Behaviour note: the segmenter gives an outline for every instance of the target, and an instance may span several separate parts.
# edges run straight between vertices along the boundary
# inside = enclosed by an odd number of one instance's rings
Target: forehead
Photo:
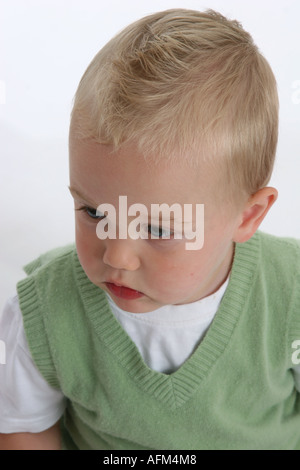
[[[161,159],[157,162],[148,159],[132,145],[114,152],[111,147],[88,140],[74,139],[71,134],[70,139],[70,185],[96,201],[103,202],[104,197],[110,202],[120,195],[126,195],[131,203],[155,203],[159,204],[166,203],[171,204],[177,202],[182,204],[195,203],[202,203],[212,199],[213,194],[214,178],[208,165],[202,165],[196,169],[173,157],[165,161]]]

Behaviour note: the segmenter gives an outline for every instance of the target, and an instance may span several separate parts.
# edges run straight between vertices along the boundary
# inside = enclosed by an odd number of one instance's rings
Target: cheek
[[[170,257],[159,256],[155,259],[152,255],[149,264],[150,269],[148,272],[148,282],[160,290],[169,291],[174,289],[178,291],[185,290],[187,285],[193,285],[199,283],[199,268],[200,262],[196,261],[194,255],[187,254],[187,253],[184,249],[181,253],[177,253]]]
[[[87,228],[82,224],[80,222],[76,221],[75,227],[76,245],[79,260],[83,268],[87,274],[92,268],[94,263],[97,258],[97,252],[99,251],[100,245],[99,241],[96,236],[95,231],[90,229],[92,228]]]

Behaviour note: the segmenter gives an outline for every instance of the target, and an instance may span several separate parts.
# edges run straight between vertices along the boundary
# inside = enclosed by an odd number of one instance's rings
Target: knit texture
[[[177,371],[168,375],[151,370],[144,362],[135,345],[112,314],[104,292],[89,281],[80,265],[74,245],[45,254],[25,268],[28,276],[18,284],[19,300],[30,350],[37,367],[51,385],[60,389],[69,400],[63,423],[64,448],[95,449],[291,449],[300,449],[300,398],[295,388],[292,369],[293,341],[300,338],[300,244],[292,239],[282,239],[257,232],[248,242],[236,245],[230,281],[214,320],[203,340],[191,356]]]

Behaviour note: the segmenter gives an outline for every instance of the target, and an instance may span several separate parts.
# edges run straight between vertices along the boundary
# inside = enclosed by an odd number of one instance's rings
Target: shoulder
[[[300,250],[300,239],[298,239],[291,237],[282,237],[270,234],[264,232],[258,231],[255,235],[260,238],[261,242],[266,245],[270,245],[272,247],[276,247],[280,246],[284,248],[290,249],[298,251]]]
[[[255,237],[259,245],[257,263],[257,282],[275,298],[281,305],[281,302],[289,303],[297,298],[295,296],[300,291],[299,287],[300,283],[300,243],[298,239],[283,237],[279,237],[261,232],[256,232]]]
[[[268,246],[272,251],[272,249],[279,250],[277,249],[284,250],[300,252],[300,240],[295,238],[289,237],[281,237],[263,232],[259,231],[255,235],[260,241],[261,245],[267,248]],[[280,251],[277,252],[280,253]]]
[[[236,247],[236,257],[233,266],[233,272],[237,273],[244,283],[246,274],[249,282],[249,297],[252,303],[252,308],[258,308],[267,315],[272,314],[272,318],[276,318],[286,322],[292,312],[300,311],[299,299],[300,297],[300,247],[299,240],[288,238],[274,236],[259,231],[248,241]]]
[[[17,291],[20,305],[23,315],[28,310],[40,310],[45,311],[47,308],[46,304],[64,297],[68,293],[75,289],[76,282],[74,272],[74,260],[77,256],[74,244],[53,249],[41,255],[23,268],[27,275],[17,283]]]
[[[20,305],[23,316],[30,311],[30,318],[34,311],[48,315],[57,311],[64,306],[66,301],[73,298],[77,300],[78,283],[80,279],[84,274],[77,256],[76,249],[74,243],[66,246],[53,249],[43,254],[25,266],[24,271],[28,275],[17,283],[17,291]]]
[[[1,338],[5,344],[6,355],[4,363],[0,361],[0,432],[5,433],[30,432],[40,432],[51,426],[62,416],[65,404],[63,394],[51,387],[44,379],[34,364],[27,342],[23,325],[23,321],[17,294],[8,299],[0,316],[0,324]]]
[[[56,388],[60,387],[56,369],[56,343],[59,339],[62,344],[67,344],[74,323],[81,313],[81,299],[78,287],[81,278],[85,276],[79,262],[74,244],[53,249],[43,254],[24,267],[27,276],[17,283],[17,289],[19,304],[22,314],[24,327],[30,351],[35,364],[49,385]]]
[[[260,264],[263,266],[275,275],[281,273],[289,277],[294,275],[300,272],[300,240],[293,238],[275,236],[261,232],[257,232],[256,236],[259,241],[260,247]]]
[[[28,276],[38,270],[46,267],[47,268],[52,265],[55,264],[63,263],[64,261],[69,259],[76,254],[75,244],[70,244],[65,246],[52,249],[44,253],[24,266],[24,270]]]
[[[234,265],[241,265],[243,272],[250,269],[252,280],[275,288],[276,285],[286,289],[288,296],[294,285],[299,284],[300,280],[300,241],[294,238],[280,237],[257,231],[246,243],[236,244]]]
[[[278,325],[281,325],[281,330],[285,331],[285,337],[287,341],[287,352],[288,362],[291,367],[295,367],[293,360],[295,353],[294,348],[298,347],[300,335],[300,243],[299,239],[278,237],[262,233],[257,233],[260,243],[260,266],[259,270],[260,274],[257,279],[256,286],[258,291],[258,282],[268,298],[267,305],[271,307],[272,317],[279,319]],[[271,321],[271,317],[269,317],[269,326]]]

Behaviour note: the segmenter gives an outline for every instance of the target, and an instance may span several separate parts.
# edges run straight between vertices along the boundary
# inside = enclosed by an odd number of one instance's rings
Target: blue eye
[[[92,218],[97,219],[101,217],[103,217],[97,213],[97,210],[92,208],[87,207],[86,209],[86,213]]]
[[[148,225],[148,233],[154,238],[163,238],[168,239],[172,238],[173,232],[169,230],[165,229],[161,227],[156,226]]]
[[[98,209],[94,209],[90,207],[84,206],[75,210],[82,211],[87,214],[90,218],[97,220],[102,219],[105,217],[104,214],[101,213],[96,210]]]

